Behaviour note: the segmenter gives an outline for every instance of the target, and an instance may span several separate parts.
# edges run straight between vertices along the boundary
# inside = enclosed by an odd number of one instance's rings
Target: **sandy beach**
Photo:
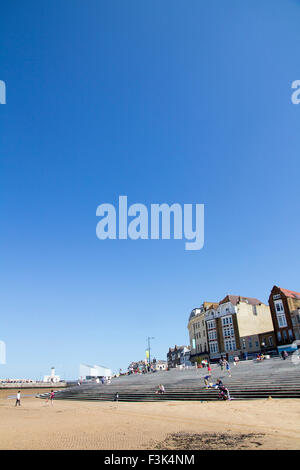
[[[6,398],[12,392],[1,391],[0,400],[0,449],[97,449],[112,450],[165,449],[212,449],[216,448],[231,449],[300,449],[300,400],[268,400],[217,402],[189,402],[129,403],[64,401],[57,400],[52,407],[43,400],[23,395],[21,407],[15,407],[15,400]]]

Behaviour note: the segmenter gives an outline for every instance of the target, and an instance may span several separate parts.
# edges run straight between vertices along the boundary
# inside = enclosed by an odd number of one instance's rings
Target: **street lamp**
[[[150,340],[152,339],[156,339],[153,337],[149,337],[147,338],[148,344],[149,358],[149,365],[151,365],[151,361],[150,348]]]

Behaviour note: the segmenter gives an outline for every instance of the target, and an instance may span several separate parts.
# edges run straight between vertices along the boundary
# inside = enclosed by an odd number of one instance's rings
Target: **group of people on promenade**
[[[210,389],[217,389],[219,393],[218,398],[224,400],[231,400],[229,389],[225,386],[220,378],[217,379],[215,384],[211,382],[209,382],[209,379],[211,379],[211,375],[206,375],[204,378],[205,388]]]
[[[227,400],[231,400],[230,395],[228,388],[224,386],[224,385],[221,379],[219,377],[217,380],[215,384],[214,384],[211,382],[209,382],[209,379],[211,379],[211,375],[206,375],[204,378],[205,387],[208,389],[218,389],[219,393],[219,399]]]
[[[231,377],[231,370],[229,362],[224,358],[221,358],[219,362],[219,365],[221,369],[221,371],[226,370],[227,372],[229,377]],[[236,366],[238,362],[235,357],[234,360],[234,365]]]
[[[218,363],[221,369],[221,371],[226,370],[228,373],[229,377],[231,377],[231,368],[229,363],[226,358],[221,357]],[[211,363],[206,360],[202,361],[201,362],[201,367],[206,367],[208,371],[209,375],[211,375]],[[239,359],[238,357],[234,357],[234,362],[233,362],[235,366],[239,363]]]

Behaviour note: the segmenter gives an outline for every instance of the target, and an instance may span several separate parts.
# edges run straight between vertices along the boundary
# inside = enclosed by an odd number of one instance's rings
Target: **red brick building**
[[[269,304],[276,338],[277,346],[290,345],[294,340],[299,339],[299,329],[298,320],[300,324],[300,293],[292,291],[277,286],[273,286],[269,299]]]

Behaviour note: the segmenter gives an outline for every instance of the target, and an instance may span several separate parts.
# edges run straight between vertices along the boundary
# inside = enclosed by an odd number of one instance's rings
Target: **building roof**
[[[174,352],[175,350],[179,351],[177,350],[181,350],[185,348],[190,349],[190,346],[185,346],[187,345],[178,346],[176,344],[174,348],[169,348],[169,352]]]
[[[189,321],[193,318],[205,313],[205,311],[211,308],[217,308],[219,304],[215,302],[210,302],[204,301],[201,307],[194,308],[191,313],[189,317]],[[198,313],[197,311],[198,309]]]
[[[263,303],[259,300],[255,298],[244,297],[240,296],[231,295],[227,295],[223,300],[221,300],[219,304],[223,304],[229,302],[230,302],[234,305],[236,305],[241,302],[245,302],[250,304],[253,305],[259,305]]]
[[[205,308],[206,311],[212,309],[217,309],[219,305],[219,303],[213,302],[205,302],[206,305]]]
[[[202,313],[203,313],[203,311],[202,307],[196,307],[198,308],[194,308],[190,314],[189,319],[189,321],[194,317]],[[200,311],[196,313],[197,310],[198,310]]]
[[[284,288],[278,287],[278,289],[287,297],[293,298],[295,299],[299,299],[300,301],[300,293],[285,289]]]

